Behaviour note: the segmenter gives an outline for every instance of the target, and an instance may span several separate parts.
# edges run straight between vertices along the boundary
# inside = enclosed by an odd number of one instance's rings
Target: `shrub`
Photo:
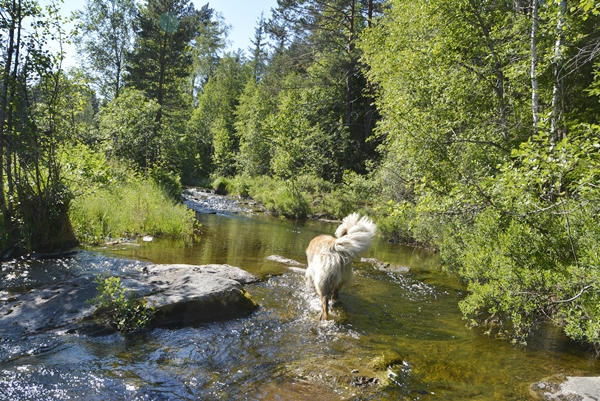
[[[224,177],[218,177],[211,183],[211,187],[215,192],[216,194],[223,195],[227,195],[231,192],[229,190],[231,186],[231,185],[228,179]]]
[[[182,187],[179,176],[162,166],[156,166],[149,170],[149,174],[154,181],[163,191],[168,197],[175,201],[180,201],[182,191]]]
[[[147,305],[147,300],[144,298],[136,298],[133,294],[123,287],[119,277],[109,277],[103,278],[98,276],[95,280],[99,294],[98,296],[88,301],[90,304],[95,305],[100,309],[105,311],[109,318],[109,324],[119,332],[123,334],[129,334],[146,328],[153,319],[155,314],[154,308]]]

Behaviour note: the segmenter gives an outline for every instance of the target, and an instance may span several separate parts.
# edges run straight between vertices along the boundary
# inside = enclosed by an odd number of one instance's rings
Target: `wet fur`
[[[328,317],[328,301],[337,299],[340,289],[351,281],[352,273],[351,261],[367,250],[370,246],[376,231],[376,226],[368,217],[361,217],[357,212],[345,217],[336,231],[335,236],[323,235],[318,236],[313,239],[306,250],[308,265],[306,272],[306,283],[315,289],[321,300],[322,308],[320,319],[325,321]]]

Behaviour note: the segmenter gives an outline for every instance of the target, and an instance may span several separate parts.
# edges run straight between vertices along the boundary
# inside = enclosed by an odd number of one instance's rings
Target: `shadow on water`
[[[47,276],[28,273],[27,286],[46,280],[61,280],[60,275],[77,275],[83,272],[109,270],[115,272],[138,268],[145,263],[229,263],[259,275],[265,280],[246,288],[261,306],[257,312],[245,318],[176,330],[158,329],[128,340],[116,335],[95,338],[43,335],[16,340],[0,339],[0,400],[26,399],[147,400],[299,400],[303,399],[326,400],[437,400],[530,400],[528,385],[553,374],[592,375],[600,373],[600,363],[590,355],[570,343],[555,329],[545,328],[528,347],[517,347],[466,328],[456,303],[465,295],[459,281],[438,271],[437,257],[424,251],[377,241],[366,256],[412,268],[408,274],[376,270],[368,263],[356,263],[354,282],[340,293],[340,302],[332,308],[332,321],[318,323],[319,300],[305,285],[303,275],[266,260],[267,255],[277,254],[303,262],[305,245],[316,235],[335,232],[336,224],[310,221],[301,224],[264,217],[202,215],[203,233],[198,243],[156,240],[150,243],[124,244],[81,253],[74,259]],[[17,280],[18,267],[3,272],[5,279]],[[52,265],[19,270],[54,271]]]

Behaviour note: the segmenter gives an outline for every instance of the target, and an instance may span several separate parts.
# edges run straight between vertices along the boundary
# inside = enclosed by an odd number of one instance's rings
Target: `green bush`
[[[177,202],[181,200],[181,194],[183,189],[178,175],[161,166],[156,166],[149,170],[149,174],[154,181],[163,191],[168,197]]]
[[[250,188],[250,196],[263,204],[269,213],[274,215],[300,219],[306,218],[310,211],[310,206],[304,195],[298,191],[287,181],[286,182],[268,177],[262,177],[254,180]]]
[[[288,180],[267,176],[261,176],[251,177],[247,175],[242,175],[230,178],[219,178],[212,182],[215,189],[218,184],[224,186],[227,193],[244,197],[249,196],[263,204],[269,213],[280,216],[303,219],[309,215],[337,219],[341,219],[357,209],[368,208],[375,191],[369,181],[353,173],[348,173],[342,184],[334,184],[312,174],[301,175]]]
[[[216,194],[223,195],[228,195],[230,192],[231,188],[231,184],[228,178],[222,177],[218,177],[211,183],[211,187],[215,192]]]
[[[513,152],[514,162],[506,164],[492,186],[493,202],[475,217],[473,224],[457,230],[452,245],[441,252],[446,262],[467,282],[469,293],[459,306],[472,325],[482,327],[518,342],[525,342],[541,321],[553,320],[562,326],[566,335],[575,340],[590,344],[600,351],[600,289],[598,285],[600,258],[598,254],[600,195],[597,184],[600,170],[597,136],[577,138],[574,134],[568,141],[550,142],[549,137],[542,134],[521,146],[519,150]]]
[[[109,277],[103,278],[99,276],[95,280],[99,294],[98,296],[88,301],[90,304],[95,305],[101,310],[105,311],[109,318],[109,324],[119,332],[123,334],[129,334],[146,328],[154,318],[155,312],[153,306],[148,306],[146,298],[137,298],[123,287],[119,277]]]

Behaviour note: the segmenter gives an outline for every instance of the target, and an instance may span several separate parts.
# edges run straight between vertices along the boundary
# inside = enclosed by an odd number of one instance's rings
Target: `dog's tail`
[[[372,220],[365,216],[361,217],[358,213],[353,213],[343,219],[342,223],[337,229],[335,234],[337,238],[334,246],[335,250],[349,259],[357,257],[369,248],[376,233],[376,224]]]

